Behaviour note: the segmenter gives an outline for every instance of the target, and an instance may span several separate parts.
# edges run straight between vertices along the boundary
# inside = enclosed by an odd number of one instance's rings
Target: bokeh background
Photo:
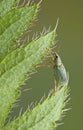
[[[58,16],[59,18],[59,24],[57,29],[57,33],[58,35],[56,39],[58,40],[57,45],[56,51],[59,51],[59,55],[60,55],[66,68],[69,72],[70,80],[69,79],[70,95],[71,99],[68,106],[69,108],[73,108],[71,110],[67,112],[66,117],[63,119],[64,125],[59,126],[57,129],[58,130],[83,130],[83,0],[42,0],[42,2],[40,10],[38,14],[37,19],[39,21],[35,21],[32,27],[31,28],[32,31],[29,33],[28,34],[36,32],[42,32],[43,27],[45,27],[48,29],[51,24],[51,29],[53,29],[55,27]],[[24,104],[23,111],[28,107],[26,106],[32,103],[30,102],[38,102],[41,98],[43,96],[48,94],[49,90],[53,88],[53,70],[50,68],[44,67],[42,67],[37,69],[37,73],[33,75],[31,75],[31,77],[26,83],[25,88],[32,88],[29,90],[22,93],[21,98],[20,106],[18,109],[14,110],[14,114],[17,113],[18,115],[19,108],[23,106]],[[37,0],[35,0],[35,2],[40,2]]]

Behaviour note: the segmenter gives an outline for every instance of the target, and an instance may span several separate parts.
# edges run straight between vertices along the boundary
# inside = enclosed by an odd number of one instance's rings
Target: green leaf
[[[1,17],[5,15],[9,10],[11,10],[12,5],[18,0],[0,0],[0,20],[1,18]]]
[[[38,9],[38,5],[35,4],[32,6],[27,7],[27,6],[19,8],[14,8],[10,11],[3,17],[2,18],[1,20],[0,18],[0,62],[7,54],[8,53],[13,50],[14,50],[14,47],[17,42],[16,42],[22,34],[31,23],[36,14]]]
[[[68,90],[67,86],[64,86],[56,92],[56,95],[51,94],[53,95],[47,97],[43,102],[44,103],[40,103],[35,107],[34,107],[32,111],[28,111],[28,110],[21,116],[20,116],[15,120],[9,123],[5,128],[5,130],[9,130],[9,129],[13,130],[13,127],[16,130],[20,129],[21,130],[53,130],[53,127],[54,129],[57,125],[57,121],[59,121],[61,117],[61,116],[63,113],[63,108],[64,108],[66,104],[66,100],[68,96],[67,93],[68,95]]]
[[[43,36],[40,36],[38,39],[34,40],[23,48],[18,48],[12,52],[8,54],[5,58],[0,64],[0,100],[0,120],[1,126],[5,120],[5,119],[11,108],[11,105],[16,99],[19,95],[20,93],[17,89],[19,86],[23,84],[26,79],[28,74],[26,73],[32,71],[34,69],[35,69],[36,64],[40,63],[44,59],[48,52],[46,48],[48,48],[48,49],[53,45],[55,37],[55,30],[53,30],[53,31]],[[7,102],[4,101],[8,100],[7,101]]]

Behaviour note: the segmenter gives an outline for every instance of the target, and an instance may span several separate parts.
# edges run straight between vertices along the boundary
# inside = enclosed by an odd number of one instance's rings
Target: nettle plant
[[[19,89],[20,86],[23,85],[29,76],[28,72],[32,72],[36,69],[36,65],[42,62],[47,55],[48,53],[47,49],[48,47],[49,51],[54,44],[54,42],[56,34],[56,28],[52,31],[43,34],[37,37],[28,43],[27,42],[24,46],[18,43],[19,40],[22,35],[31,24],[37,13],[40,5],[39,3],[37,4],[30,5],[16,6],[18,2],[17,0],[0,0],[0,130],[53,130],[57,125],[57,120],[58,122],[60,118],[61,119],[64,109],[64,107],[66,103],[68,95],[68,88],[65,84],[64,86],[57,90],[55,96],[53,93],[48,96],[47,97],[42,103],[39,102],[34,108],[30,110],[28,108],[21,116],[21,114],[16,118],[11,121],[11,119],[8,123],[4,124],[11,110],[14,103],[19,96],[20,96],[21,92]]]

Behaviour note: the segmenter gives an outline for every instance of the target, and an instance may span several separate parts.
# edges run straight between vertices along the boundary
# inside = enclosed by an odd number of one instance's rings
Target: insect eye
[[[56,57],[57,58],[58,58],[57,54]]]
[[[56,55],[54,59],[56,62],[58,57],[58,56]]]
[[[56,55],[55,58],[55,60],[59,57]]]

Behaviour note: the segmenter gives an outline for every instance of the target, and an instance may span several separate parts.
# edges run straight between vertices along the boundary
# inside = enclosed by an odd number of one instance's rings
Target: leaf
[[[18,0],[0,0],[0,20],[1,18],[1,17],[5,15],[9,10],[11,10],[12,5]]]
[[[0,100],[1,98],[0,103],[0,120],[1,126],[5,120],[5,119],[11,108],[11,105],[16,99],[19,95],[20,93],[17,88],[24,83],[24,82],[27,78],[27,75],[30,76],[26,73],[32,71],[34,69],[35,69],[36,64],[40,63],[44,59],[47,54],[48,53],[46,48],[48,48],[48,49],[53,45],[55,37],[55,30],[54,30],[43,36],[41,36],[37,39],[33,41],[27,45],[23,48],[18,48],[6,56],[4,60],[0,63]],[[6,101],[8,102],[5,102]]]
[[[35,4],[32,6],[27,7],[27,6],[19,8],[14,8],[10,11],[3,17],[2,18],[1,20],[0,18],[0,61],[11,51],[15,49],[15,47],[14,47],[17,42],[16,42],[22,34],[31,23],[36,14],[38,9],[38,5]]]
[[[64,86],[56,92],[56,95],[51,94],[53,95],[47,97],[43,102],[44,103],[40,103],[35,107],[34,107],[32,111],[28,111],[28,110],[21,116],[19,117],[15,120],[9,123],[5,128],[5,130],[11,129],[12,130],[13,130],[13,128],[16,130],[20,129],[21,130],[53,130],[53,127],[54,129],[57,125],[57,121],[59,121],[61,117],[61,116],[63,113],[63,108],[64,108],[66,104],[66,100],[68,96],[67,93],[68,95],[68,90],[67,86]]]

